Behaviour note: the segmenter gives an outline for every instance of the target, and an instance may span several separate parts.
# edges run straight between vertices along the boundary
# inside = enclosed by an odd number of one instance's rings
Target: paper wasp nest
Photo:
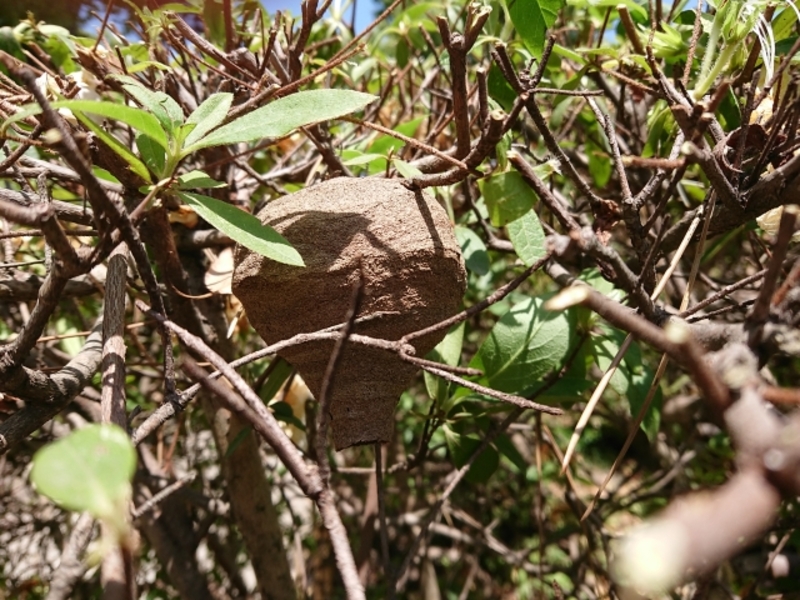
[[[440,321],[458,312],[465,287],[465,269],[453,229],[445,210],[427,193],[409,190],[398,180],[352,178],[335,178],[271,202],[256,216],[277,230],[299,251],[306,264],[306,268],[283,265],[237,245],[232,290],[245,307],[250,322],[269,345],[304,332],[312,332],[343,323],[351,306],[354,285],[362,278],[363,296],[353,332],[391,341]],[[417,369],[390,352],[350,342],[346,343],[329,393],[332,435],[336,450],[359,444],[389,441],[393,430],[393,413],[400,394],[406,389]],[[331,339],[292,346],[279,354],[297,368],[314,395],[318,397],[334,344]],[[443,338],[445,330],[413,341],[417,356],[423,356]]]

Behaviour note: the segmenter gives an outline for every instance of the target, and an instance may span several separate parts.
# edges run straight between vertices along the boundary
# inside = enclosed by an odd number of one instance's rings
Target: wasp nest
[[[269,203],[258,215],[261,221],[277,229],[301,254],[307,267],[286,266],[237,245],[232,292],[240,299],[254,328],[269,345],[303,332],[312,332],[343,323],[350,308],[354,286],[361,280],[363,295],[353,332],[391,341],[447,318],[458,310],[465,288],[465,269],[453,229],[445,210],[426,192],[409,190],[398,180],[338,178],[310,187]],[[354,445],[389,441],[393,430],[393,414],[399,396],[409,384],[417,368],[401,360],[395,353],[350,342],[344,346],[329,395],[332,436],[338,450]],[[334,342],[328,339],[294,346],[279,353],[296,367],[314,395],[318,397]],[[443,338],[444,330],[413,341],[417,356],[423,356]]]

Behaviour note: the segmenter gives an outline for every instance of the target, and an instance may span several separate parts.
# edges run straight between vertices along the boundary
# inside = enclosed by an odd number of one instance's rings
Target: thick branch
[[[101,363],[103,322],[102,315],[95,325],[82,350],[62,369],[51,376],[23,367],[17,371],[2,390],[26,399],[27,405],[0,424],[0,454],[5,453],[63,410],[72,400],[89,383]]]

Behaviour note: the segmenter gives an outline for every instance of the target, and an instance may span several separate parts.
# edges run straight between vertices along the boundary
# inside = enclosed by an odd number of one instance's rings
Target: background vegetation
[[[300,18],[265,13],[257,3],[228,1],[131,7],[128,21],[106,20],[95,38],[76,35],[75,22],[40,13],[1,28],[0,281],[0,469],[0,596],[11,598],[444,598],[745,597],[796,593],[798,468],[798,264],[793,242],[799,181],[796,6],[737,0],[708,5],[570,0],[395,2],[358,36],[342,4],[305,0]],[[230,294],[231,248],[237,239],[282,262],[298,260],[270,229],[255,227],[249,214],[268,201],[324,179],[341,176],[398,178],[434,194],[451,216],[469,273],[464,312],[441,326],[450,330],[422,374],[399,400],[394,439],[384,446],[318,451],[319,410],[289,365],[265,351]],[[222,370],[230,386],[209,375]]]

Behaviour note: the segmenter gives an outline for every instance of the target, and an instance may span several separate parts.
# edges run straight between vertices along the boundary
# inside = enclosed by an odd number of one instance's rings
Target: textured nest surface
[[[283,265],[241,247],[236,247],[233,293],[242,301],[251,323],[267,343],[273,343],[303,332],[312,332],[344,322],[360,272],[363,284],[363,297],[357,317],[388,313],[356,325],[354,332],[391,340],[440,321],[458,311],[465,288],[465,272],[458,244],[446,212],[429,194],[409,190],[397,180],[340,178],[318,184],[269,203],[258,215],[262,222],[271,225],[292,243],[306,262],[306,268]],[[389,352],[348,342],[341,358],[330,393],[331,429],[337,450],[353,445],[389,441],[392,433],[394,408],[400,394],[406,388],[417,369]],[[281,354],[299,370],[314,395],[318,396],[334,342],[324,340],[290,348]],[[444,331],[414,341],[418,357],[427,353],[444,336]]]

